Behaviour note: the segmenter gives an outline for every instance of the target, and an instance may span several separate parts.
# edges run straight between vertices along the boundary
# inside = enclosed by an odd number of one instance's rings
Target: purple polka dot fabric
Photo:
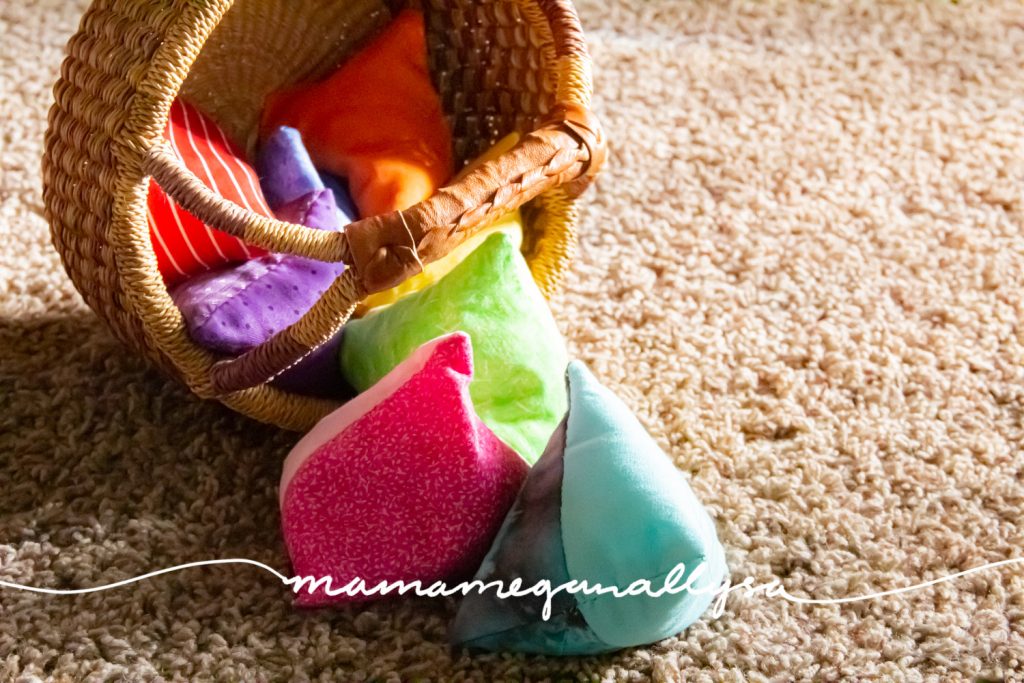
[[[264,342],[299,319],[320,297],[343,270],[343,264],[329,264],[288,255],[270,254],[225,270],[209,272],[193,278],[176,289],[172,296],[184,315],[193,339],[209,350],[234,355],[242,353]]]
[[[181,311],[192,339],[208,350],[228,355],[239,355],[266,341],[301,318],[343,271],[342,263],[326,263],[290,255],[271,254],[233,266],[201,274],[183,283],[171,291],[171,296]],[[300,393],[334,397],[346,395],[349,390],[336,365],[336,356],[340,341],[340,334],[288,371],[277,381],[278,385]],[[320,188],[276,210],[279,218],[316,229],[338,231],[341,219],[331,190]],[[323,360],[332,359],[329,369]]]

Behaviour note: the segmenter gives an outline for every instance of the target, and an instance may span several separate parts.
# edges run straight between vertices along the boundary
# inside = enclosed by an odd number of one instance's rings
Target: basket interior
[[[215,119],[248,153],[254,152],[259,115],[266,95],[280,88],[324,78],[405,5],[424,11],[427,25],[428,62],[452,130],[454,157],[461,166],[506,134],[533,130],[553,105],[555,87],[550,35],[544,36],[544,28],[526,20],[520,0],[424,0],[420,2],[398,2],[383,0],[237,0],[219,23],[191,69],[182,94]]]

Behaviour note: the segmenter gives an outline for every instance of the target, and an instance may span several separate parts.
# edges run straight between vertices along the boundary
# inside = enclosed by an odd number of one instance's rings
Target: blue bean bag
[[[576,579],[624,590],[646,579],[653,593],[660,589],[680,562],[686,566],[673,586],[682,587],[698,565],[707,564],[694,578],[693,591],[621,597],[562,592],[552,598],[550,619],[543,619],[544,597],[531,596],[501,600],[493,590],[470,593],[460,605],[450,636],[454,644],[482,650],[506,650],[559,655],[592,654],[651,643],[682,632],[706,610],[726,573],[725,558],[711,519],[692,492],[686,480],[621,401],[598,382],[582,363],[572,362],[568,370],[569,411],[530,474],[474,579],[486,582],[501,580],[507,586],[518,577],[525,590],[543,579],[558,587]]]

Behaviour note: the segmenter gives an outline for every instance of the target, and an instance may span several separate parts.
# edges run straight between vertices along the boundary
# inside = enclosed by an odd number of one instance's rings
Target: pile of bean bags
[[[647,643],[679,633],[702,614],[727,570],[711,520],[679,472],[623,404],[578,361],[570,362],[566,345],[520,251],[524,224],[518,211],[508,214],[409,281],[369,297],[337,336],[273,381],[292,392],[347,400],[302,438],[285,460],[280,489],[282,530],[296,575],[332,578],[335,587],[359,577],[370,585],[383,581],[548,581],[556,585],[578,580],[624,587],[642,580],[657,584],[682,562],[688,571],[704,565],[691,590],[656,597],[559,594],[544,615],[541,597],[498,598],[493,592],[470,594],[462,602],[452,629],[452,642],[472,648],[563,654],[593,653]],[[165,136],[184,164],[215,192],[256,212],[319,230],[340,231],[356,219],[405,209],[427,198],[455,175],[450,134],[428,71],[423,16],[407,9],[325,80],[272,94],[264,106],[257,154],[250,164],[212,119],[184,100],[175,101]],[[224,357],[245,353],[297,321],[343,271],[345,266],[263,251],[205,225],[152,185],[148,203],[152,241],[161,273],[195,343]],[[322,606],[360,599],[320,588],[297,594],[298,605]],[[500,155],[517,142],[511,134],[475,163]]]

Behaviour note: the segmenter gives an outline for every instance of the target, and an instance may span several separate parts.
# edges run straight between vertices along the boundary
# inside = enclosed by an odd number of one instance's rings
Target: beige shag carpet
[[[792,594],[822,598],[896,589],[1024,553],[1024,336],[1024,6],[1019,2],[700,2],[656,0],[585,0],[579,4],[595,56],[599,107],[613,144],[608,170],[588,200],[579,260],[555,308],[573,351],[630,404],[691,480],[714,516],[735,579],[780,577]],[[82,0],[2,0],[0,12],[0,578],[39,586],[87,587],[194,560],[246,556],[285,570],[275,492],[280,463],[296,437],[245,421],[170,384],[116,344],[81,303],[50,247],[40,199],[39,162],[45,117],[64,42],[76,25]],[[762,597],[732,598],[723,617],[699,622],[678,638],[602,658],[562,659],[450,652],[444,640],[452,603],[408,600],[335,611],[295,612],[285,589],[264,572],[240,567],[203,569],[162,577],[112,592],[68,598],[0,590],[0,680],[641,681],[1019,680],[1024,670],[1024,567],[992,570],[925,590],[847,606],[805,607]]]

